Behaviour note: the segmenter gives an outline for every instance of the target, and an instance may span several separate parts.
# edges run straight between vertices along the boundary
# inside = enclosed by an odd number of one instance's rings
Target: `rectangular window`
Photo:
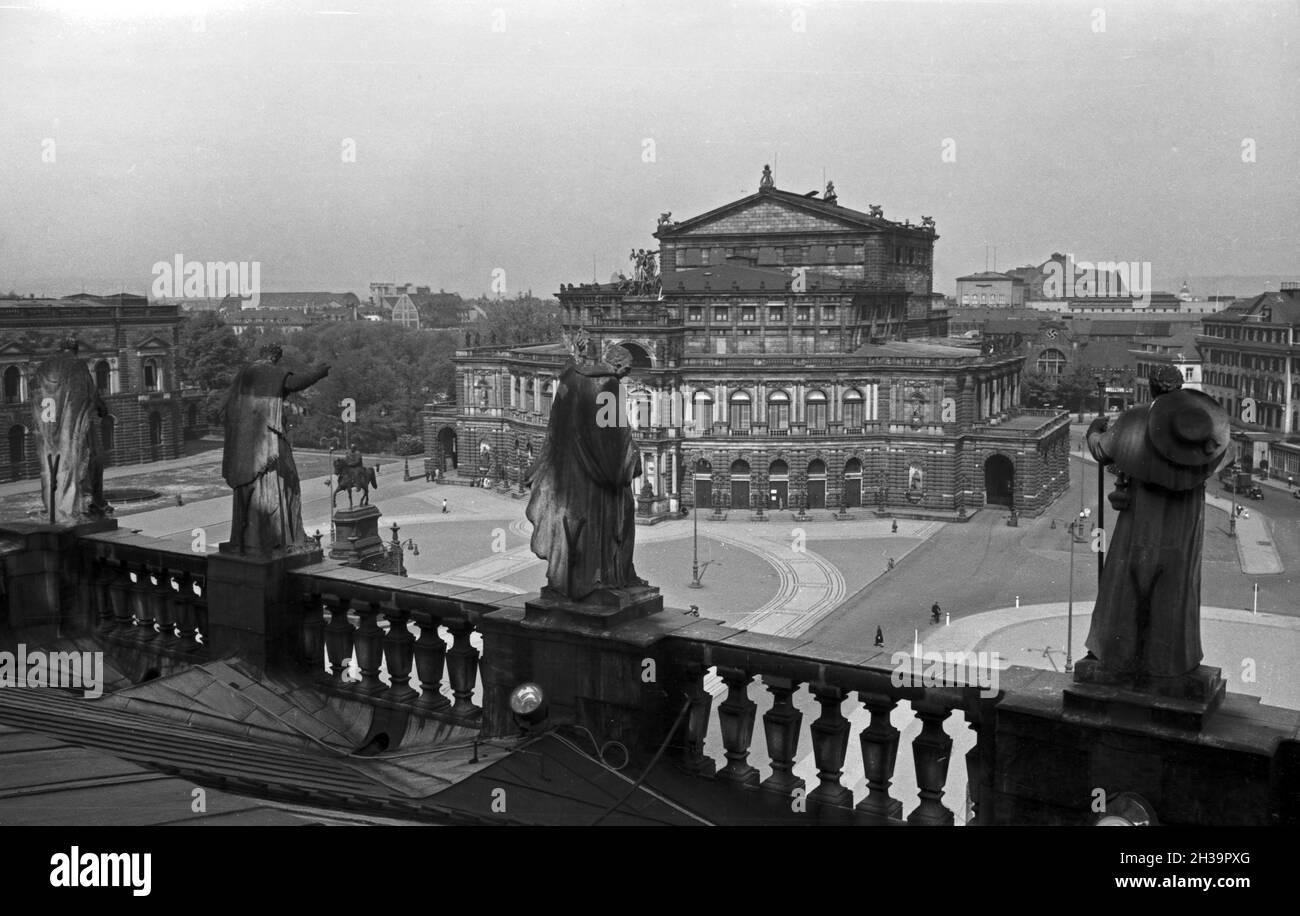
[[[825,305],[823,309],[822,317],[824,321],[834,321],[836,318],[836,306],[832,305]]]
[[[784,322],[784,308],[780,306],[770,306],[769,311],[768,322]]]
[[[784,248],[784,263],[788,265],[804,264],[802,248],[792,246]]]
[[[811,321],[811,308],[807,306],[800,306],[795,308],[795,321]]]
[[[741,307],[741,322],[756,322],[757,318],[757,311],[756,307]]]
[[[700,307],[689,307],[687,316],[689,321],[703,321],[703,309]]]
[[[713,320],[717,322],[724,322],[728,321],[728,307],[715,307],[714,310]]]

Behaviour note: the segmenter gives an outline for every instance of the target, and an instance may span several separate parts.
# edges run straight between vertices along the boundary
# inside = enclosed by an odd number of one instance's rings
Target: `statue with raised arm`
[[[231,385],[223,411],[225,434],[222,474],[234,491],[230,545],[238,553],[270,554],[307,546],[307,539],[302,526],[299,477],[284,424],[284,399],[291,393],[307,389],[329,373],[329,367],[323,364],[301,375],[280,367],[281,347],[272,344],[262,349],[260,359],[239,371]]]
[[[571,343],[573,356],[559,376],[546,439],[524,482],[533,488],[525,514],[534,527],[530,546],[535,555],[547,561],[547,584],[542,596],[581,601],[600,589],[614,589],[647,584],[636,576],[633,564],[635,509],[631,483],[641,472],[641,465],[623,409],[620,381],[630,370],[631,356],[621,347],[612,348],[608,362],[589,360],[586,355],[587,339],[581,332]]]
[[[1201,572],[1206,482],[1222,462],[1229,446],[1229,418],[1218,402],[1198,391],[1182,389],[1182,374],[1172,365],[1156,368],[1149,379],[1153,400],[1124,411],[1112,426],[1104,416],[1094,420],[1086,435],[1089,450],[1101,465],[1114,464],[1117,486],[1108,499],[1119,514],[1109,533],[1099,591],[1086,644],[1090,656],[1079,663],[1077,678],[1157,687],[1195,672],[1203,659],[1200,632]]]
[[[96,420],[106,415],[106,408],[88,368],[77,356],[79,345],[75,339],[69,338],[61,342],[59,354],[41,363],[34,373],[31,400],[37,441],[45,519],[56,524],[75,524],[103,517],[106,509],[102,488],[103,466],[97,449]]]

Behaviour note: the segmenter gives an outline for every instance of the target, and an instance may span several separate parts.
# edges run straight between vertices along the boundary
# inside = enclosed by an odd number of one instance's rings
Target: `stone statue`
[[[921,224],[923,228],[934,229],[935,227],[935,221],[933,217],[923,215]]]
[[[834,186],[833,181],[828,181],[826,187],[823,197],[824,201],[830,204],[836,204],[838,199]]]
[[[658,219],[658,228],[671,227],[675,225],[671,218],[671,211],[668,211],[661,213]]]
[[[1090,656],[1079,663],[1080,674],[1096,669],[1104,679],[1149,683],[1150,679],[1181,678],[1196,671],[1203,657],[1200,636],[1201,569],[1205,484],[1224,458],[1229,444],[1229,419],[1223,408],[1202,392],[1182,389],[1182,374],[1173,366],[1160,366],[1149,379],[1154,401],[1126,410],[1111,427],[1104,416],[1092,422],[1086,436],[1089,450],[1100,464],[1114,464],[1118,472],[1115,491],[1108,498],[1119,514],[1108,539],[1099,593],[1086,643]]]
[[[760,181],[760,190],[767,190],[774,189],[774,182],[771,170],[770,165],[765,164],[763,170]]]
[[[45,518],[55,524],[76,524],[104,516],[107,508],[102,491],[103,470],[97,447],[96,419],[105,416],[107,411],[88,368],[77,356],[79,344],[70,337],[61,343],[61,353],[38,365],[33,379],[32,404],[38,451]]]
[[[352,490],[356,489],[361,491],[360,506],[369,506],[369,489],[377,489],[377,479],[374,467],[365,467],[361,451],[354,445],[349,448],[345,456],[334,459],[335,485],[331,495],[333,509],[338,492],[346,490],[350,509],[353,505]]]
[[[636,575],[633,564],[635,507],[631,484],[641,473],[640,458],[622,411],[620,381],[630,371],[631,356],[622,348],[612,348],[609,362],[591,361],[586,356],[587,340],[580,330],[572,340],[573,356],[560,375],[551,412],[547,437],[524,482],[533,488],[525,514],[534,526],[530,549],[547,563],[547,584],[542,596],[580,602],[598,590],[646,585]]]
[[[225,440],[222,469],[223,477],[234,491],[230,546],[240,553],[266,554],[306,546],[307,540],[302,527],[299,477],[284,425],[283,400],[291,393],[307,389],[329,373],[329,367],[323,364],[300,376],[280,367],[281,347],[272,344],[261,351],[261,359],[240,370],[231,384],[223,410]]]

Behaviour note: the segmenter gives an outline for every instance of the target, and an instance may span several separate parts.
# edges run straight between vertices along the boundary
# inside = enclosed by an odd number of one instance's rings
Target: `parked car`
[[[1220,481],[1224,488],[1225,492],[1240,494],[1252,499],[1260,500],[1264,498],[1263,488],[1254,481],[1249,473],[1233,472],[1225,472],[1220,475]]]

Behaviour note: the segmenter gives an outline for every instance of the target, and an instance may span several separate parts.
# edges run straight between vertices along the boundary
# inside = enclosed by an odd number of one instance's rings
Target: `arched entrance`
[[[26,429],[20,425],[13,425],[8,432],[9,456],[11,468],[11,475],[14,480],[21,478],[25,456],[25,439]]]
[[[712,492],[712,470],[711,463],[705,459],[699,459],[696,463],[694,473],[694,506],[708,508],[712,506],[713,501]]]
[[[741,458],[732,463],[730,471],[730,507],[736,509],[748,508],[750,503],[750,465]]]
[[[778,459],[771,462],[769,469],[769,480],[768,507],[775,509],[784,509],[788,506],[789,498],[789,466],[784,460]]]
[[[457,453],[457,434],[451,427],[445,427],[437,433],[437,441],[441,451],[443,471],[456,469],[458,464]]]
[[[633,368],[652,368],[652,361],[645,348],[636,343],[628,342],[622,342],[618,345],[629,351],[627,352],[631,355]]]
[[[106,414],[100,421],[100,440],[101,463],[106,467],[112,465],[113,452],[115,445],[115,429],[116,421],[114,415]]]
[[[824,509],[826,505],[826,466],[824,461],[820,459],[814,459],[808,466],[807,499],[807,508],[811,509],[815,508]]]
[[[862,492],[862,468],[861,461],[856,458],[851,458],[845,463],[844,476],[844,505],[851,508],[860,507]]]
[[[986,502],[989,505],[1011,506],[1015,474],[1014,464],[1006,455],[992,454],[986,461],[984,467]]]
[[[159,412],[151,412],[149,416],[149,439],[151,460],[156,461],[161,459],[163,440],[163,420]]]

